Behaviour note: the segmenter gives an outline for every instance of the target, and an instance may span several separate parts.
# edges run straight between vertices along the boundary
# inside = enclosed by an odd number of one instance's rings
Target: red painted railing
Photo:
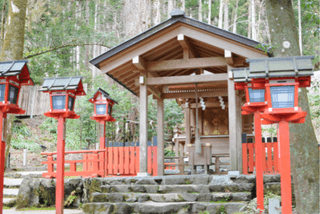
[[[124,147],[122,143],[110,143],[108,148],[97,150],[71,151],[65,152],[65,155],[72,154],[83,154],[82,160],[66,160],[65,163],[70,165],[70,171],[65,171],[65,176],[72,176],[95,177],[118,176],[136,176],[139,171],[139,142],[135,143],[126,143]],[[156,176],[157,174],[157,149],[156,142],[154,142],[154,146],[151,146],[151,141],[148,144],[148,171],[151,175]],[[47,156],[47,161],[41,163],[48,165],[48,172],[43,173],[43,177],[50,178],[56,177],[56,173],[54,170],[54,164],[58,163],[54,160],[54,156],[56,156],[58,152],[53,152],[49,153],[40,153]],[[77,165],[82,163],[82,171],[77,171]]]
[[[263,137],[263,161],[264,171],[263,169],[264,174],[278,174],[279,172],[278,164],[279,160],[278,155],[278,145],[277,138],[273,138],[273,142],[271,142],[271,138],[267,138],[266,144]],[[243,143],[242,144],[242,148],[243,170],[243,174],[249,174],[254,172],[255,162],[255,143],[253,143],[253,139],[252,138],[248,138],[247,142]]]
[[[70,164],[70,171],[65,171],[65,176],[74,176],[95,177],[99,176],[103,177],[105,175],[105,171],[103,167],[103,164],[105,161],[104,155],[106,150],[102,149],[103,150],[96,150],[74,151],[69,151],[65,152],[65,155],[72,154],[83,154],[83,156],[91,155],[91,159],[75,160],[65,160],[65,164]],[[50,178],[56,177],[56,173],[54,170],[54,165],[57,164],[56,158],[57,152],[53,152],[49,153],[41,153],[41,155],[45,155],[47,156],[47,160],[46,162],[42,162],[42,164],[47,164],[47,168],[48,172],[42,174],[43,177]],[[77,171],[77,164],[83,164],[83,170],[84,171]],[[85,166],[93,166],[91,167],[84,167]]]

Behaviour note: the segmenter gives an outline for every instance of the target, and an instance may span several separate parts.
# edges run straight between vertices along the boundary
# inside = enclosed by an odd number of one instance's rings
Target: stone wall
[[[133,177],[118,177],[96,178],[77,178],[65,180],[65,202],[72,192],[77,197],[70,206],[79,207],[79,205],[89,203],[99,199],[103,193],[114,193],[113,196],[117,194],[130,192],[138,196],[138,193],[144,193],[146,194],[153,193],[152,197],[156,197],[155,194],[184,193],[184,188],[191,188],[185,193],[197,193],[193,196],[199,198],[194,201],[199,201],[201,197],[208,197],[209,193],[211,198],[206,201],[212,201],[212,193],[219,192],[225,195],[229,194],[228,198],[249,198],[247,201],[255,197],[255,175],[242,175],[232,178],[226,175],[188,175],[184,176],[162,176],[145,178]],[[55,204],[55,179],[33,178],[25,178],[19,190],[17,205],[18,208],[35,206],[51,206]],[[276,194],[280,193],[280,175],[268,175],[264,177],[265,187],[265,192],[271,192]],[[184,195],[180,194],[179,197],[184,197]],[[135,203],[140,201],[131,201]],[[97,204],[90,206],[99,206]],[[151,190],[154,186],[155,190]],[[145,196],[141,195],[142,199]]]

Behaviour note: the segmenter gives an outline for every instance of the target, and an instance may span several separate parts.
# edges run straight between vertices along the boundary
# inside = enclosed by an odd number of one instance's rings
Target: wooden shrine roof
[[[225,57],[225,50],[232,51],[233,67],[249,67],[245,60],[251,58],[267,57],[272,53],[266,53],[260,49],[254,48],[261,43],[245,37],[219,28],[191,18],[185,17],[184,11],[176,10],[171,13],[171,18],[151,28],[113,48],[89,61],[104,73],[113,79],[135,95],[139,95],[139,86],[136,81],[140,75],[139,68],[133,62],[135,57],[139,57],[137,59],[152,77],[188,76],[198,71],[199,66],[210,73],[221,74],[227,73],[227,65]],[[184,54],[184,45],[188,46],[190,51],[190,59],[185,61]],[[176,61],[185,66],[177,68],[173,65]],[[213,67],[211,65],[213,60],[218,65]],[[180,35],[183,41],[179,40]],[[226,85],[226,81],[222,84]]]
[[[86,95],[85,90],[84,92],[82,81],[81,82],[82,76],[72,76],[70,77],[60,77],[44,78],[44,82],[40,90],[41,91],[51,91],[70,90],[75,90],[75,94],[78,96]]]
[[[100,88],[98,88],[98,89],[94,94],[94,96],[89,99],[89,102],[92,102],[95,98],[96,100],[98,92],[100,92],[104,98],[108,99],[112,101],[117,104],[118,104],[118,102],[111,98],[109,94],[110,93],[108,93],[104,90]]]
[[[246,59],[250,63],[250,67],[246,68],[238,68],[232,69],[235,82],[250,82],[252,78],[269,78],[288,77],[313,76],[313,67],[311,59],[315,56],[294,56],[292,57],[279,57],[275,58],[255,59]]]

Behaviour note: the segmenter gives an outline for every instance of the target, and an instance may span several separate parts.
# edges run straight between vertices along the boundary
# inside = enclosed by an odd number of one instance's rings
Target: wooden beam
[[[177,39],[183,49],[183,58],[186,59],[191,58],[195,58],[195,53],[194,53],[192,48],[186,37],[182,34],[179,34],[177,37]]]
[[[148,86],[148,91],[152,93],[157,99],[160,99],[161,97],[161,91],[159,90],[154,86]]]
[[[231,51],[227,50],[224,51],[224,56],[228,65],[233,65],[234,63],[233,59],[233,55]]]
[[[239,57],[234,57],[233,60],[233,66],[235,67],[242,66],[249,67],[249,64],[247,63],[245,58]]]
[[[227,64],[224,58],[222,57],[211,57],[207,58],[203,58],[185,59],[169,60],[161,61],[147,62],[147,70],[150,71],[161,71],[167,70],[188,69],[195,69],[211,67],[216,67],[227,66]]]
[[[147,79],[147,84],[150,85],[165,85],[184,84],[205,83],[207,82],[214,83],[221,83],[225,81],[225,84],[228,78],[228,74],[226,73],[222,73],[224,74],[216,74],[196,75],[179,76],[165,77],[152,77]]]
[[[146,65],[147,63],[146,62],[141,56],[137,56],[132,59],[132,63],[138,70],[138,71],[144,75],[146,75],[146,70],[147,72]],[[159,77],[159,75],[154,71],[149,71],[148,69],[148,75],[149,75],[153,77]],[[135,73],[137,70],[134,70]]]
[[[180,29],[175,26],[172,26],[158,33],[159,35],[156,37],[147,38],[147,39],[140,42],[139,43],[139,47],[135,46],[130,47],[112,57],[109,58],[99,64],[100,66],[100,70],[104,73],[108,73],[108,72],[113,70],[116,68],[121,66],[126,62],[132,61],[132,59],[136,56],[140,55],[149,51],[159,46],[164,44],[169,40],[175,38],[179,33]]]
[[[144,59],[140,56],[137,56],[132,59],[132,63],[137,69],[141,71],[142,69],[143,71],[146,70],[146,63]]]
[[[184,92],[180,93],[164,93],[160,96],[164,99],[170,99],[187,98],[195,98],[195,92]],[[226,96],[228,95],[228,91],[226,90],[214,90],[216,91],[212,91],[198,92],[198,96],[201,97],[211,97]]]
[[[184,34],[186,36],[192,39],[199,40],[204,42],[215,47],[222,49],[232,50],[232,52],[240,56],[242,56],[246,58],[263,58],[268,57],[267,54],[260,50],[253,47],[248,46],[225,38],[220,36],[205,32],[206,31],[198,30],[197,28],[193,28],[187,25],[185,26],[187,27],[181,27],[180,29],[180,33]]]
[[[219,102],[213,102],[215,103],[211,102],[205,102],[206,108],[218,107],[222,107],[221,106]],[[189,104],[189,105],[191,109],[196,108],[196,104],[194,103],[193,103]],[[225,102],[226,108],[228,108],[228,102]],[[198,107],[202,109],[202,107],[200,105],[200,103]],[[183,104],[182,107],[183,109],[185,106],[185,104]]]

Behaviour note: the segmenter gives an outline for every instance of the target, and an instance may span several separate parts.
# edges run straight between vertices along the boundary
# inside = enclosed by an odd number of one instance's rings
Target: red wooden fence
[[[267,138],[267,142],[265,142],[264,138],[262,139],[263,145],[263,161],[264,171],[263,169],[264,174],[277,174],[279,173],[278,164],[279,160],[278,159],[278,144],[277,139],[278,138],[274,137],[272,142],[271,138]],[[242,148],[243,170],[243,174],[248,174],[253,173],[255,165],[255,143],[253,143],[253,139],[248,137],[247,141],[243,142],[242,144]]]
[[[65,171],[65,176],[72,176],[95,177],[118,176],[136,176],[139,171],[139,142],[136,143],[132,142],[131,143],[127,142],[124,147],[123,143],[109,143],[109,147],[99,150],[70,151],[65,152],[65,155],[72,154],[83,154],[82,160],[66,160],[65,163],[70,165],[70,171]],[[156,139],[151,147],[151,142],[148,142],[148,171],[151,175],[156,176],[157,174],[157,144]],[[54,170],[54,164],[58,163],[53,159],[57,154],[57,152],[50,153],[40,153],[47,156],[47,161],[41,163],[48,165],[48,172],[43,173],[43,177],[49,178],[56,177],[56,173]],[[77,171],[77,164],[82,164],[82,171]]]

